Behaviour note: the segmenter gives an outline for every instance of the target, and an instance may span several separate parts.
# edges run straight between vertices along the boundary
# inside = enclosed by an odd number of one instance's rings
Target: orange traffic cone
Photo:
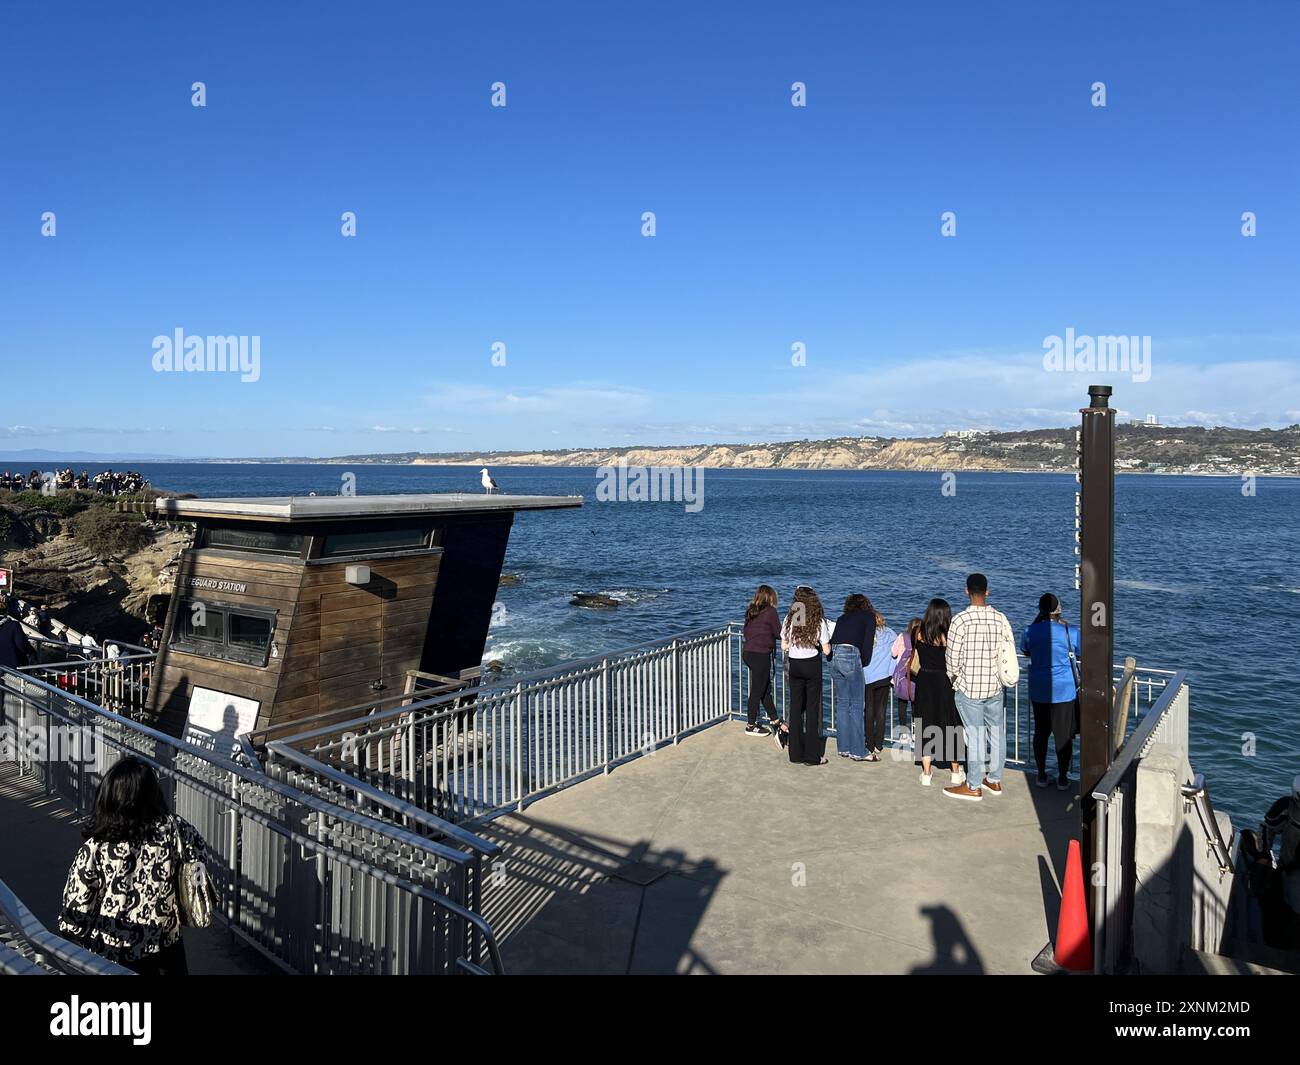
[[[1054,960],[1058,966],[1073,971],[1087,971],[1093,968],[1093,954],[1087,912],[1079,840],[1070,840],[1064,887],[1054,948]]]

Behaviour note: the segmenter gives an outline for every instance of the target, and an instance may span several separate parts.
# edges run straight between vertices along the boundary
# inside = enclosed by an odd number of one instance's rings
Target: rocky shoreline
[[[21,599],[44,604],[55,618],[76,630],[135,643],[147,633],[170,597],[177,562],[194,535],[191,527],[175,523],[160,523],[135,515],[117,513],[112,501],[74,499],[60,494],[50,506],[6,492],[0,495],[0,567],[14,572],[14,594]],[[112,547],[116,524],[131,525],[128,549]],[[97,535],[87,537],[85,520],[79,517],[93,513]]]

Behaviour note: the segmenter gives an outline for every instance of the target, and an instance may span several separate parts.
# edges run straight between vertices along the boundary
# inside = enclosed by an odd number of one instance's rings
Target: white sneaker
[[[957,773],[952,774],[951,782],[951,786],[959,786],[965,783],[967,778],[965,771],[960,768]]]
[[[933,772],[928,774],[923,772],[920,775],[920,784],[927,787],[932,786],[932,782]]]

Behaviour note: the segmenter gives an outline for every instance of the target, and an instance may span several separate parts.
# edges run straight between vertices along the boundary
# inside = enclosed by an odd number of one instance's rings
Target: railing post
[[[239,867],[241,823],[240,810],[240,792],[238,776],[233,771],[230,775],[230,786],[232,802],[230,834],[229,840],[230,850],[229,862],[231,873],[231,882],[227,902],[227,917],[231,928],[237,928],[240,916],[241,894],[239,889],[240,879]]]
[[[79,720],[77,728],[78,755],[76,759],[77,767],[77,816],[83,815],[85,811],[85,798],[84,794],[85,778],[85,760],[80,755],[84,742],[84,726]]]
[[[729,634],[728,651],[728,668],[736,668],[736,685],[735,689],[736,701],[730,705],[728,717],[736,717],[746,704],[745,683],[747,671],[743,662],[743,634],[737,634],[729,623],[728,630]],[[735,651],[733,656],[731,650],[731,636],[735,636]],[[730,701],[730,687],[728,697]]]
[[[601,745],[601,753],[603,764],[603,775],[608,776],[610,769],[610,757],[612,704],[610,694],[609,659],[604,657],[601,664],[600,713]]]
[[[53,695],[52,691],[46,690],[45,727],[45,761],[42,774],[44,778],[44,788],[46,796],[51,796],[54,792],[52,748]]]
[[[512,718],[513,750],[513,784],[517,812],[522,812],[524,808],[524,771],[523,760],[527,755],[527,747],[525,742],[523,705],[524,699],[522,683],[517,683],[514,692]]]
[[[674,732],[673,739],[674,747],[678,744],[681,732],[681,662],[678,639],[673,639],[671,649],[672,669],[671,700]]]

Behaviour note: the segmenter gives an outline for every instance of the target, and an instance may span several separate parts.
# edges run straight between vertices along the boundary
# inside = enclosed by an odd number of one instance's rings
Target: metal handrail
[[[34,670],[50,671],[68,667],[82,668],[89,667],[101,667],[136,663],[156,658],[154,652],[146,651],[140,653],[124,654],[114,658],[100,653],[88,658],[82,657],[56,662],[42,662],[16,668],[21,672],[30,672]]]
[[[1178,669],[1168,681],[1156,701],[1138,723],[1133,733],[1119,750],[1109,769],[1092,789],[1091,797],[1094,801],[1092,838],[1094,853],[1092,857],[1093,868],[1103,870],[1104,883],[1093,892],[1093,970],[1099,973],[1105,971],[1105,960],[1112,946],[1107,940],[1113,938],[1109,924],[1108,892],[1113,874],[1112,861],[1108,840],[1108,818],[1110,806],[1125,779],[1139,759],[1148,753],[1157,731],[1168,718],[1186,685],[1186,672]]]
[[[103,647],[110,643],[126,650],[129,655],[136,656],[152,656],[157,653],[148,648],[115,638],[106,638],[103,644],[98,645],[98,650],[102,653]],[[43,644],[64,647],[77,654],[83,654],[83,649],[81,644],[40,635],[28,636],[29,640]]]
[[[1185,801],[1195,806],[1206,836],[1207,846],[1212,850],[1219,865],[1220,878],[1233,870],[1234,863],[1229,846],[1223,839],[1217,818],[1214,816],[1207,783],[1203,774],[1197,773],[1191,783],[1182,787],[1182,794]]]
[[[433,696],[455,690],[463,691],[468,681],[463,682],[452,678],[441,678],[448,683],[410,691],[396,692],[351,705],[264,726],[243,734],[253,748],[265,746],[273,734],[288,732],[295,736],[300,734],[303,727],[313,723],[335,719],[344,724],[357,720],[371,720],[383,704],[392,702],[408,710],[410,702],[426,700]],[[402,700],[410,701],[405,706]],[[424,676],[435,676],[431,674],[420,674]]]
[[[494,933],[488,921],[468,906],[437,890],[437,886],[399,873],[354,854],[346,836],[338,846],[313,829],[298,830],[295,824],[243,801],[241,784],[250,788],[256,804],[262,795],[272,794],[292,804],[294,809],[332,823],[346,823],[380,838],[363,844],[367,851],[379,844],[377,854],[388,854],[395,843],[411,851],[397,859],[398,865],[419,868],[420,854],[444,863],[423,868],[440,882],[448,869],[460,869],[462,895],[466,903],[478,905],[482,878],[481,855],[467,853],[296,788],[210,752],[123,717],[31,677],[4,668],[0,673],[22,678],[22,683],[49,696],[44,706],[26,690],[9,689],[28,707],[82,731],[96,720],[120,726],[125,732],[120,740],[108,729],[98,740],[126,754],[138,757],[185,785],[186,791],[210,805],[218,818],[235,814],[234,824],[245,821],[255,824],[324,861],[342,866],[432,904],[444,917],[459,920],[471,952],[469,960],[477,964],[479,944],[485,948],[494,972],[504,972]],[[189,757],[231,779],[230,794],[184,767],[180,760],[166,766],[131,744],[131,737],[154,740],[154,746]],[[235,915],[220,914],[232,931],[261,951],[270,948],[249,937]],[[237,863],[231,866],[232,873],[256,892],[259,882]],[[447,963],[453,971],[464,971],[454,963],[462,954],[458,931]],[[423,824],[436,827],[445,825],[435,815],[425,815]],[[232,856],[239,853],[240,844],[231,836]],[[461,832],[446,824],[458,837]],[[73,716],[79,710],[85,719]]]
[[[410,832],[394,825],[336,805],[294,788],[216,753],[202,748],[115,713],[34,677],[24,677],[26,682],[38,685],[62,699],[76,704],[97,716],[103,717],[201,761],[216,765],[220,770],[267,789],[281,796],[301,803],[313,812],[325,813],[361,828],[393,835],[397,840],[458,864],[463,864],[471,860],[464,852]],[[464,830],[429,813],[430,826],[449,835]],[[84,723],[42,707],[42,712],[48,712],[72,725],[83,727]],[[212,791],[203,781],[194,781],[194,786]],[[366,798],[383,797],[376,791],[374,796],[366,794]],[[12,672],[6,667],[0,667],[0,673]],[[482,841],[488,848],[496,845]]]
[[[632,645],[601,655],[570,661],[508,677],[468,689],[459,689],[415,700],[408,704],[338,722],[330,726],[295,734],[292,738],[295,743],[340,733],[352,726],[374,727],[391,718],[433,709],[465,699],[485,699],[537,683],[558,683],[583,671],[615,664],[614,659],[671,650],[674,643],[701,637],[725,634],[729,637],[737,635],[738,627],[734,622],[702,627],[674,636],[644,644]]]
[[[0,942],[0,975],[18,976],[33,975],[57,975],[50,970],[42,967],[22,954],[10,947]]]
[[[267,749],[282,758],[313,774],[324,778],[357,793],[359,797],[382,805],[400,816],[409,818],[460,843],[485,857],[494,858],[502,852],[500,846],[456,824],[448,822],[413,804],[381,791],[356,777],[330,767],[288,746],[281,741],[271,741]]]
[[[1095,786],[1091,794],[1093,799],[1103,803],[1107,801],[1137,759],[1147,753],[1154,738],[1154,734],[1164,720],[1186,682],[1186,671],[1180,670],[1174,672],[1154,704],[1141,719],[1128,739],[1118,753],[1107,772]]]
[[[53,959],[55,967],[76,975],[137,975],[131,971],[49,931],[4,882],[0,880],[0,915],[9,926],[40,955]]]

